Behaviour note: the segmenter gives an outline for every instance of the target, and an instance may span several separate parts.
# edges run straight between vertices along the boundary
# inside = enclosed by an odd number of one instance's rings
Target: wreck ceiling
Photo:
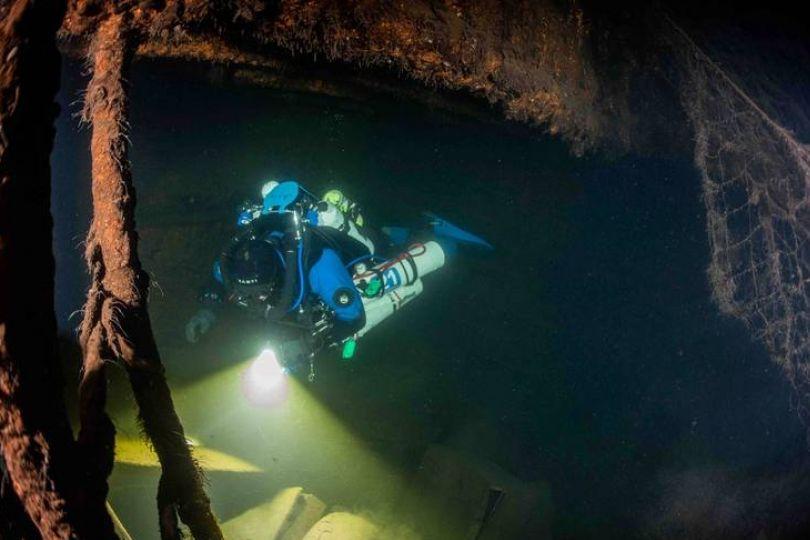
[[[578,152],[597,145],[624,112],[616,100],[603,99],[605,93],[591,59],[590,25],[582,9],[576,3],[551,1],[506,3],[493,0],[473,2],[419,0],[404,2],[369,0],[354,2],[311,0],[213,2],[201,0],[132,1],[116,3],[93,0],[71,1],[61,34],[65,44],[80,45],[111,9],[127,12],[137,55],[189,59],[272,71],[284,66],[291,58],[322,59],[370,71],[383,71],[405,76],[435,88],[466,91],[502,108],[508,118],[543,125],[551,134],[559,134]]]

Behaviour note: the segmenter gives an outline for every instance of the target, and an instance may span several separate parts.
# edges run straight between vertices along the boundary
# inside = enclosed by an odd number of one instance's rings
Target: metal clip
[[[309,373],[307,378],[310,383],[314,383],[316,376],[314,365],[314,354],[310,354],[309,368]]]

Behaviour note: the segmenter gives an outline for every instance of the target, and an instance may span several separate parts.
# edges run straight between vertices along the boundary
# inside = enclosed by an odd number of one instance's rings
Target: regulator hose
[[[285,233],[288,244],[284,251],[284,258],[285,276],[279,298],[275,305],[268,305],[265,312],[265,318],[269,321],[275,322],[280,320],[301,305],[305,292],[304,260],[306,253],[308,235],[306,227],[302,225],[296,226],[296,220],[292,218]]]
[[[298,247],[290,246],[284,251],[284,257],[286,273],[278,300],[274,305],[268,304],[265,310],[265,318],[270,321],[277,321],[283,318],[292,308],[288,307],[292,304],[295,293],[297,279],[292,272],[298,273],[298,258],[297,253],[302,248]]]

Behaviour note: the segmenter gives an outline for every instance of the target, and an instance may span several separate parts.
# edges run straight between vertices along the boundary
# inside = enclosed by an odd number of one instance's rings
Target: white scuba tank
[[[445,254],[440,245],[433,240],[422,244],[414,244],[406,251],[394,258],[370,269],[363,267],[356,267],[356,272],[352,279],[360,292],[365,312],[366,324],[357,332],[356,337],[361,337],[406,304],[423,292],[422,277],[442,267],[445,262]],[[376,281],[374,288],[379,290],[368,296],[369,286]]]
[[[365,314],[365,324],[356,334],[357,338],[362,337],[373,328],[393,314],[399,309],[422,293],[423,289],[423,283],[421,279],[418,279],[410,285],[404,286],[386,293],[382,297],[368,298],[362,298]]]
[[[375,277],[382,278],[384,292],[388,292],[402,286],[410,285],[418,279],[442,267],[445,262],[445,253],[439,244],[433,240],[428,242],[415,244],[401,254],[370,269],[356,267],[353,280],[360,290],[364,287],[363,282],[369,283]]]
[[[334,228],[343,231],[349,236],[365,245],[369,250],[373,255],[375,247],[372,241],[361,233],[355,223],[351,220],[346,218],[339,208],[331,203],[321,202],[318,211],[318,226],[322,226]]]

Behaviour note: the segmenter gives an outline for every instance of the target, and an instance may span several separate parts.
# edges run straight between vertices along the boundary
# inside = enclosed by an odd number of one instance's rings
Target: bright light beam
[[[242,375],[242,389],[248,401],[253,405],[265,407],[270,407],[280,404],[286,399],[288,392],[288,381],[275,353],[272,349],[267,348],[263,350],[257,358],[251,362],[247,370]]]

